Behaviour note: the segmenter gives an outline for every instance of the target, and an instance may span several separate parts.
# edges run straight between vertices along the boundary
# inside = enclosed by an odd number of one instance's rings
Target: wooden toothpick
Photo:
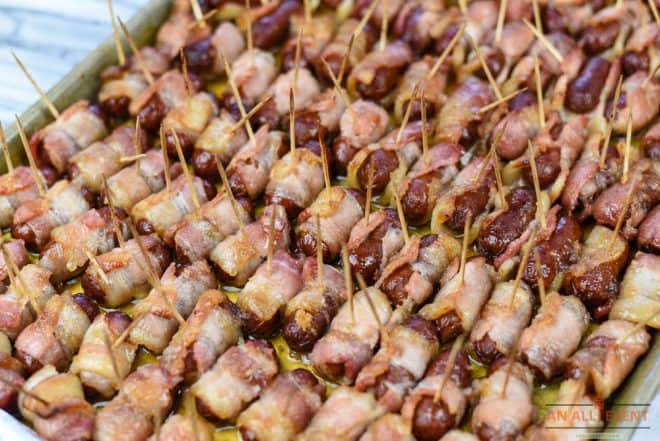
[[[602,169],[605,165],[608,150],[612,132],[613,128],[613,123],[616,116],[617,107],[620,96],[622,85],[623,79],[623,75],[620,75],[618,81],[615,91],[614,98],[612,102],[612,107],[607,124],[605,138],[604,136],[604,141],[599,163],[599,167]]]
[[[180,162],[182,166],[183,173],[185,178],[191,194],[191,198],[197,214],[200,214],[201,204],[200,204],[196,189],[189,169],[188,168],[182,149],[179,138],[173,127],[171,130],[171,134],[174,139],[178,157]]]
[[[546,127],[546,120],[545,116],[543,94],[541,78],[540,73],[539,61],[538,56],[534,56],[534,69],[536,85],[538,113],[539,120],[539,124],[542,130]]]
[[[162,124],[159,131],[160,137],[161,150],[164,166],[164,174],[166,185],[166,189],[167,193],[171,193],[171,184],[170,167],[166,144],[166,138],[164,128]]]
[[[628,179],[629,168],[632,136],[632,107],[631,107],[628,119],[626,131],[626,140],[624,152],[624,158],[623,171],[621,181],[622,185],[623,184],[627,183]]]
[[[193,94],[193,90],[188,73],[188,67],[187,58],[184,52],[182,47],[179,52],[179,56],[181,64],[181,67],[185,85],[187,97],[190,98]]]
[[[289,113],[290,147],[290,151],[293,156],[296,150],[295,119],[295,101],[293,88],[291,87],[289,97]],[[295,160],[294,156],[291,158]]]
[[[339,72],[337,76],[337,82],[341,85],[345,72],[347,68],[348,61],[351,53],[355,38],[355,34],[352,34],[349,41],[346,51],[342,59],[342,63],[341,63]]]
[[[476,55],[480,63],[492,88],[495,93],[496,97],[501,100],[503,97],[499,88],[482,54],[478,44],[469,33],[468,36]]]
[[[322,63],[328,72],[330,78],[337,92],[347,108],[351,113],[353,119],[357,119],[356,113],[352,106],[350,99],[343,88],[342,88],[327,62],[324,58],[321,58]]]
[[[246,25],[247,47],[249,56],[252,61],[254,60],[254,48],[253,44],[252,23],[252,17],[250,9],[250,0],[245,0],[245,4],[246,12],[245,16],[246,20]],[[223,59],[227,60],[223,55]]]
[[[427,75],[427,79],[434,77],[439,69],[454,47],[463,34],[466,26],[465,22],[459,28],[456,34],[452,38],[447,46],[436,61],[434,65]]]
[[[403,118],[398,132],[395,140],[395,144],[399,145],[405,129],[408,123],[412,108],[412,106],[418,94],[419,88],[420,86],[418,82],[414,87]]]
[[[274,250],[274,241],[275,219],[275,206],[273,206],[271,210],[270,217],[270,222],[268,234],[267,260],[267,267],[269,275],[272,274],[272,262]],[[317,248],[319,245],[317,243]]]
[[[325,143],[322,136],[320,130],[318,135],[321,155],[323,172],[324,175],[325,189],[328,190],[332,187],[329,171],[329,167]]]
[[[462,288],[465,284],[465,270],[467,258],[468,245],[470,241],[470,231],[472,220],[472,216],[469,212],[467,216],[464,223],[463,236],[459,274],[460,285]]]
[[[379,44],[379,48],[380,52],[384,52],[386,48],[387,44],[388,30],[388,22],[389,22],[388,18],[387,3],[383,1],[382,6],[383,6],[382,10],[381,27],[381,31]]]
[[[37,92],[39,94],[42,101],[46,106],[49,110],[54,119],[59,119],[60,114],[56,107],[50,99],[41,88],[30,73],[26,67],[13,50],[12,49],[11,53],[17,64],[33,87]]]
[[[627,332],[616,340],[615,345],[618,346],[622,345],[627,339],[638,332],[646,326],[652,320],[660,313],[660,308],[656,307],[647,317],[647,318],[639,322],[632,328]]]
[[[249,120],[271,99],[274,98],[272,94],[266,96],[263,100],[256,104],[248,113],[243,116],[229,129],[228,133],[232,134],[239,130],[243,125],[249,124]]]
[[[121,41],[121,37],[117,25],[114,12],[112,0],[107,0],[107,4],[111,21],[113,32],[113,37],[119,65],[122,66],[126,64],[126,59],[124,49]]]
[[[358,271],[355,275],[358,282],[360,289],[364,294],[370,309],[378,326],[380,333],[382,339],[386,339],[387,335],[384,325],[381,320],[374,305],[363,277]]]
[[[44,184],[42,180],[42,175],[40,171],[37,167],[27,138],[21,121],[17,114],[15,118],[19,135],[33,175],[39,193],[42,198],[46,198],[46,190]]]
[[[125,250],[125,241],[123,236],[123,232],[119,220],[116,215],[115,207],[113,199],[110,188],[104,176],[103,179],[103,186],[107,202],[110,209],[110,214],[113,225],[114,231],[116,237],[120,248]]]
[[[355,323],[354,307],[353,302],[353,287],[351,271],[346,244],[342,244],[342,261],[343,267],[345,288],[347,292],[349,307],[352,323]]]
[[[370,5],[365,14],[354,31],[353,35],[357,38],[362,32],[364,28],[370,19],[375,10],[375,9],[379,2],[379,0],[372,0]]]
[[[610,244],[610,248],[614,243],[618,236],[624,220],[630,206],[632,199],[632,195],[637,183],[637,178],[631,182],[631,183],[626,195],[623,206],[621,212],[618,217],[616,222],[614,231],[611,237]]]
[[[238,204],[235,198],[232,190],[229,184],[225,169],[220,159],[219,155],[216,155],[216,161],[217,167],[223,186],[228,197],[229,197],[233,212],[239,224],[240,233],[244,234],[244,224]]]
[[[536,233],[536,228],[533,228],[532,231],[523,251],[523,255],[519,264],[513,288],[508,307],[510,312],[513,308],[515,301],[516,294],[520,284],[524,271],[524,270],[527,265],[530,253],[535,241]]]
[[[13,390],[35,400],[39,402],[46,407],[50,407],[51,403],[45,399],[24,388],[24,387],[4,378],[4,376],[0,375],[0,382],[4,384]]]
[[[107,276],[107,275],[100,265],[96,258],[89,250],[85,250],[85,253],[90,263],[94,268],[94,269],[99,276],[102,282],[106,287],[111,285],[111,283]]]
[[[410,238],[408,230],[407,224],[398,193],[394,187],[393,193],[395,200],[396,207],[404,238],[404,241],[406,245],[410,242]]]
[[[524,88],[519,89],[495,101],[484,106],[478,110],[478,113],[483,113],[489,111],[506,102],[512,99],[527,90],[527,87],[522,87]]]
[[[323,269],[323,254],[321,226],[320,220],[320,216],[318,214],[315,216],[316,224],[316,241],[317,245],[316,249],[317,267],[317,282],[319,286],[320,291],[322,294],[324,290]]]
[[[103,331],[103,339],[104,345],[109,356],[115,377],[116,385],[117,389],[119,388],[122,382],[122,378],[119,372],[114,353],[112,346],[111,339],[108,333],[108,328],[104,326]]]
[[[465,333],[459,336],[454,342],[451,349],[441,380],[436,391],[434,395],[433,402],[436,403],[440,402],[442,392],[445,385],[452,373],[456,360],[458,353],[461,348],[466,337]]]
[[[537,273],[537,281],[541,306],[545,305],[546,294],[543,276],[542,264],[541,263],[538,247],[534,247],[534,253],[535,265]]]
[[[371,205],[373,188],[374,166],[373,153],[369,157],[369,166],[367,186],[366,190],[365,207],[365,212],[364,217],[365,221],[365,225],[368,226],[369,222],[369,218],[371,209]]]
[[[422,133],[422,155],[424,167],[428,165],[428,152],[429,148],[428,144],[427,121],[427,113],[426,106],[425,93],[426,92],[422,91],[420,99],[421,111]]]
[[[497,46],[500,43],[501,39],[503,26],[505,19],[508,2],[508,0],[500,0],[500,5],[498,13],[496,29],[494,40]]]
[[[116,17],[125,35],[127,41],[147,82],[150,86],[154,84],[154,80],[153,76],[147,67],[146,63],[133,38],[125,24],[121,19],[122,18]]]
[[[301,59],[302,53],[302,41],[304,29],[304,24],[299,30],[296,42],[296,46],[294,62],[293,83],[291,87],[293,91],[297,91],[297,86]]]
[[[2,147],[4,157],[8,172],[12,173],[14,169],[13,162],[11,158],[8,146],[3,128],[0,121],[0,143]]]
[[[648,0],[649,5],[655,20],[656,24],[660,25],[660,15],[656,6],[654,0]]]
[[[563,57],[561,54],[543,34],[541,31],[540,31],[526,19],[523,19],[523,21],[530,29],[551,54],[559,63],[563,62]]]
[[[532,144],[531,140],[528,140],[529,158],[528,160],[530,165],[532,176],[533,184],[536,195],[537,203],[537,207],[536,214],[538,219],[541,224],[542,228],[545,229],[546,225],[545,213],[543,211],[542,196],[536,164],[535,159],[534,147]]]
[[[4,243],[0,245],[0,249],[3,255],[5,262],[7,274],[10,280],[10,284],[14,286],[18,293],[19,293],[26,297],[31,306],[34,310],[37,316],[41,316],[41,308],[37,302],[35,294],[23,278],[15,262],[5,248]]]
[[[245,118],[247,114],[238,88],[235,81],[232,70],[228,63],[226,58],[223,53],[222,57],[227,80],[238,107],[242,117]],[[247,132],[251,142],[254,143],[255,142],[255,138],[253,130],[249,121],[249,118],[245,122]]]

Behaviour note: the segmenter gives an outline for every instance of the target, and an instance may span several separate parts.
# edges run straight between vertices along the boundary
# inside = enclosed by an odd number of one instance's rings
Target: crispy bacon
[[[321,406],[325,395],[325,387],[308,371],[301,368],[280,373],[259,399],[249,407],[239,416],[236,424],[243,439],[253,441],[284,441],[292,439],[304,429]]]
[[[348,240],[352,227],[363,215],[364,200],[361,193],[338,186],[323,189],[314,202],[298,215],[298,240],[301,251],[310,256],[316,255],[316,218],[318,215],[322,236],[323,257],[325,261],[332,261],[338,256],[342,245]]]
[[[384,324],[388,322],[392,313],[388,298],[379,290],[375,288],[368,288],[367,292],[361,291],[354,295],[352,305],[345,303],[332,321],[328,331],[315,345],[310,357],[311,362],[319,374],[326,378],[352,384],[361,368],[367,364],[377,344],[381,337],[378,323]],[[370,303],[374,305],[375,313],[371,310]]]
[[[68,167],[69,175],[72,182],[93,192],[100,192],[103,188],[103,178],[108,178],[117,172],[127,164],[122,162],[122,158],[134,156],[138,147],[142,153],[147,150],[148,140],[145,130],[139,132],[140,146],[137,145],[136,132],[132,127],[122,126],[114,130],[111,135],[102,141],[96,142],[89,147],[77,153],[70,159]]]
[[[21,269],[17,285],[10,285],[5,293],[0,296],[0,331],[13,340],[17,337],[24,328],[35,320],[36,313],[31,304],[32,299],[39,308],[43,308],[49,298],[58,293],[50,283],[51,272],[39,266],[32,264],[28,264]],[[25,287],[21,284],[20,279],[24,280],[27,286]]]
[[[30,147],[39,167],[53,167],[59,175],[64,172],[70,158],[78,152],[88,147],[94,142],[103,138],[107,133],[105,123],[99,108],[86,101],[78,101],[68,108],[53,122],[35,133],[30,140]]]
[[[33,174],[30,168],[26,166],[18,166],[12,171],[0,176],[0,228],[6,228],[11,226],[13,217],[16,209],[25,203],[40,198],[39,190]]]
[[[246,105],[251,106],[255,104],[264,94],[275,79],[278,71],[276,67],[275,60],[271,53],[254,48],[252,53],[245,51],[236,59],[232,65],[232,69],[236,85],[243,100]]]
[[[94,420],[94,440],[103,441],[145,441],[149,435],[153,433],[156,419],[162,421],[168,413],[173,403],[173,392],[180,379],[156,364],[147,364],[139,367],[124,380],[117,395],[111,401],[98,411]]]
[[[94,428],[94,408],[86,401],[81,383],[76,375],[69,373],[58,373],[54,366],[48,365],[39,370],[26,381],[23,387],[35,395],[48,401],[50,405],[46,405],[29,396],[23,394],[19,395],[19,407],[24,418],[32,424],[39,435],[48,440],[59,441],[70,441],[91,440]]]
[[[239,231],[227,237],[211,251],[209,258],[221,274],[221,279],[231,283],[236,286],[243,286],[266,258],[268,253],[269,231],[271,227],[271,216],[274,216],[273,233],[273,251],[289,248],[291,231],[291,226],[288,221],[284,207],[277,205],[268,205],[259,219],[245,226],[244,231]]]
[[[205,292],[200,296],[194,309],[187,320],[186,325],[175,334],[163,353],[161,360],[161,365],[174,376],[182,377],[188,382],[195,380],[201,375],[212,367],[218,357],[229,348],[237,344],[241,335],[238,315],[235,307],[222,292],[213,289]]]
[[[302,275],[304,284],[302,290],[292,299],[287,303],[282,328],[282,334],[291,349],[301,352],[307,352],[311,351],[315,343],[323,334],[342,304],[346,301],[347,295],[342,274],[332,266],[324,264],[322,268],[323,275],[322,286],[319,286],[317,260],[311,256],[304,260]]]
[[[170,70],[162,76],[131,102],[129,109],[131,115],[140,117],[142,126],[148,130],[156,130],[168,112],[181,106],[185,103],[188,96],[186,81],[181,73],[177,70]]]
[[[475,323],[470,335],[470,345],[478,356],[483,362],[490,363],[501,356],[507,356],[530,321],[535,300],[531,291],[525,283],[521,282],[516,292],[513,293],[514,281],[508,281],[495,284],[491,297],[482,310],[480,318]],[[512,300],[511,296],[516,296]]]
[[[98,313],[98,308],[94,302],[79,294],[72,295],[64,294],[51,296],[36,320],[23,329],[16,339],[15,344],[15,354],[24,365],[28,371],[33,372],[46,365],[50,364],[59,370],[68,367],[73,357],[77,352],[81,344],[86,331],[94,318]]]
[[[306,430],[297,439],[301,441],[326,441],[337,440],[356,441],[365,430],[370,423],[386,412],[384,407],[378,404],[372,395],[368,393],[362,393],[347,387],[339,387],[329,397],[314,416]]]
[[[545,301],[529,327],[524,330],[520,336],[519,347],[521,357],[539,377],[549,379],[562,372],[568,357],[576,350],[589,323],[589,316],[586,309],[579,299],[573,296],[562,296],[555,292],[551,292],[546,296]]]
[[[413,236],[408,244],[403,247],[397,255],[393,257],[376,284],[388,297],[390,301],[398,305],[413,309],[423,304],[433,291],[434,286],[438,283],[443,272],[447,269],[454,259],[460,255],[460,243],[452,236],[446,233],[430,234],[423,237]]]
[[[51,233],[51,240],[43,249],[40,256],[40,265],[52,272],[51,280],[56,284],[60,283],[77,275],[83,271],[88,263],[88,254],[94,256],[111,251],[117,244],[113,223],[109,206],[98,209],[93,209],[81,215],[72,222],[54,229]],[[123,237],[128,238],[128,231],[124,226]],[[126,215],[122,212],[116,216],[120,219]]]
[[[12,235],[26,240],[26,245],[40,249],[50,240],[51,231],[55,228],[66,224],[72,221],[77,217],[90,209],[90,204],[77,186],[64,179],[54,184],[48,191],[45,197],[26,202],[17,209],[14,215]]]
[[[217,179],[218,175],[215,155],[220,158],[223,165],[227,165],[233,157],[243,146],[247,144],[248,138],[247,133],[242,126],[235,131],[231,131],[236,122],[229,111],[225,109],[221,109],[219,115],[209,121],[207,126],[199,136],[195,144],[195,151],[193,154],[193,166],[197,175],[207,178]]]
[[[253,401],[263,393],[277,374],[279,369],[275,352],[271,344],[264,340],[250,340],[243,344],[228,349],[217,361],[211,370],[205,372],[190,390],[195,398],[197,408],[201,415],[210,420],[232,421]]]
[[[201,206],[201,217],[194,213],[187,215],[184,219],[174,226],[173,240],[178,260],[191,262],[198,260],[208,258],[210,253],[222,240],[238,231],[241,224],[246,225],[252,220],[252,204],[245,199],[239,199],[237,206],[241,220],[237,219],[230,199],[227,193],[223,192]]]
[[[482,307],[487,301],[493,286],[494,270],[483,257],[473,257],[465,263],[464,281],[462,281],[456,265],[445,274],[441,289],[437,293],[433,301],[425,306],[420,311],[420,315],[426,319],[434,321],[441,342],[446,342],[471,329],[478,318]]]
[[[129,338],[133,343],[144,346],[153,352],[160,354],[165,348],[177,329],[178,324],[169,305],[173,306],[184,319],[190,315],[201,294],[209,289],[217,288],[217,280],[205,260],[201,260],[179,267],[173,262],[168,268],[160,279],[161,293],[158,287],[154,288],[145,299],[138,303],[133,311],[133,318],[139,322],[132,329]],[[164,295],[168,298],[169,302],[164,301]]]
[[[521,434],[532,422],[534,407],[532,403],[533,377],[531,371],[524,365],[514,361],[510,369],[504,362],[486,378],[480,381],[477,386],[480,399],[472,414],[471,425],[473,432],[481,439],[514,439]]]
[[[609,315],[610,319],[622,319],[637,322],[642,322],[646,320],[648,325],[656,329],[660,329],[660,315],[657,314],[649,320],[649,312],[660,308],[660,300],[657,295],[657,288],[660,284],[660,256],[648,253],[638,252],[626,270],[620,289],[619,296],[612,307]]]
[[[119,247],[103,254],[98,255],[96,259],[108,282],[107,284],[94,266],[88,266],[81,279],[82,286],[86,295],[94,299],[100,304],[107,307],[118,307],[130,301],[135,297],[148,291],[147,263],[140,250],[135,238],[126,242],[124,248]],[[145,236],[140,236],[139,239],[147,252],[156,276],[160,277],[170,262],[169,254],[165,246],[156,234]]]
[[[130,317],[123,313],[116,311],[111,311],[97,316],[87,330],[82,341],[78,354],[74,357],[69,371],[79,376],[86,390],[106,398],[111,398],[120,387],[123,380],[130,372],[136,354],[137,346],[125,340],[116,348],[114,342],[131,323]]]
[[[168,154],[173,158],[177,158],[176,141],[171,131],[174,131],[179,140],[183,152],[186,156],[191,153],[196,142],[208,124],[218,113],[218,108],[215,96],[207,92],[202,91],[191,96],[187,96],[185,100],[175,107],[170,110],[164,118],[161,124],[161,128],[164,132]]]
[[[638,358],[648,351],[650,342],[650,334],[643,328],[639,329],[631,335],[629,333],[634,329],[635,325],[627,321],[610,319],[599,326],[586,340],[581,349],[569,359],[566,371],[567,378],[578,379],[586,374],[588,383],[599,399],[606,399],[616,390],[633,368]],[[628,336],[621,342],[617,341],[624,336]]]
[[[197,41],[206,37],[209,32],[209,26],[195,26],[195,21],[190,3],[183,0],[176,0],[167,19],[160,27],[156,36],[156,47],[162,52],[167,54],[171,60],[178,55],[180,50],[188,43],[192,41]]]
[[[433,323],[418,316],[412,316],[399,325],[388,331],[387,336],[379,350],[371,360],[358,374],[355,387],[359,391],[369,391],[375,395],[379,403],[385,407],[390,412],[396,412],[400,409],[407,394],[423,376],[429,361],[439,352],[439,343],[436,336]]]
[[[129,166],[124,168],[112,176],[107,180],[108,184],[108,190],[113,200],[115,207],[120,208],[126,212],[130,212],[133,206],[150,195],[161,191],[165,186],[164,164],[162,154],[157,150],[152,149],[146,152],[146,156],[139,160],[139,166]]]

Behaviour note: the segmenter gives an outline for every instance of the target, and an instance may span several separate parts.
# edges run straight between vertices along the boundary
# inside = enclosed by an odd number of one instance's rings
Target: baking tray
[[[95,99],[99,86],[99,74],[105,67],[118,63],[113,40],[111,36],[69,72],[66,76],[46,93],[58,109],[64,109],[79,99]],[[653,402],[660,385],[660,342],[655,331],[650,350],[638,364],[612,399],[608,401],[608,408],[613,403],[618,404],[647,405]],[[172,0],[152,0],[126,24],[139,46],[152,42],[160,25],[167,17]],[[24,112],[20,116],[28,136],[52,121],[52,116],[42,101],[37,101]],[[0,410],[0,440],[29,440],[38,438],[21,423],[17,425],[16,420]],[[26,162],[18,133],[14,123],[6,131],[11,157],[17,164]],[[635,432],[636,428],[630,428],[630,423],[620,421],[609,425],[605,431],[606,439],[630,440]],[[648,421],[642,425],[649,426],[651,433],[658,433],[660,427],[655,427],[656,421]],[[3,158],[0,158],[0,173],[6,173],[6,165]]]

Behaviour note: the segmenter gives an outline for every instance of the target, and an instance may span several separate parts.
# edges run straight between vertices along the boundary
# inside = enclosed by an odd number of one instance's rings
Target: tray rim
[[[117,63],[114,41],[111,35],[76,65],[46,93],[58,109],[63,109],[80,99],[87,99],[97,93],[100,73],[105,67]],[[652,403],[660,387],[660,338],[655,331],[650,349],[638,363],[632,373],[628,376],[610,401],[616,403]],[[160,25],[165,19],[173,0],[151,0],[125,23],[140,47],[152,39]],[[54,119],[42,101],[38,100],[19,115],[28,136]],[[26,160],[15,123],[11,123],[5,131],[11,157],[15,164],[25,164]],[[622,441],[631,439],[638,429],[620,428],[626,423],[610,424],[603,432]],[[4,158],[0,157],[0,173],[7,173]],[[27,427],[22,421],[10,416],[22,426]],[[130,50],[124,41],[125,50]],[[651,431],[660,430],[652,427]]]

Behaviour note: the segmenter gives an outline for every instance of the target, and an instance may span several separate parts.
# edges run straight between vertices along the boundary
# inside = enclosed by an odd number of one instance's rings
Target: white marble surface
[[[13,119],[13,114],[21,112],[39,98],[15,63],[9,51],[14,50],[26,65],[43,89],[47,90],[66,74],[78,62],[112,32],[106,0],[0,0],[0,120],[3,124]],[[125,19],[129,18],[149,0],[113,0],[115,14]]]

